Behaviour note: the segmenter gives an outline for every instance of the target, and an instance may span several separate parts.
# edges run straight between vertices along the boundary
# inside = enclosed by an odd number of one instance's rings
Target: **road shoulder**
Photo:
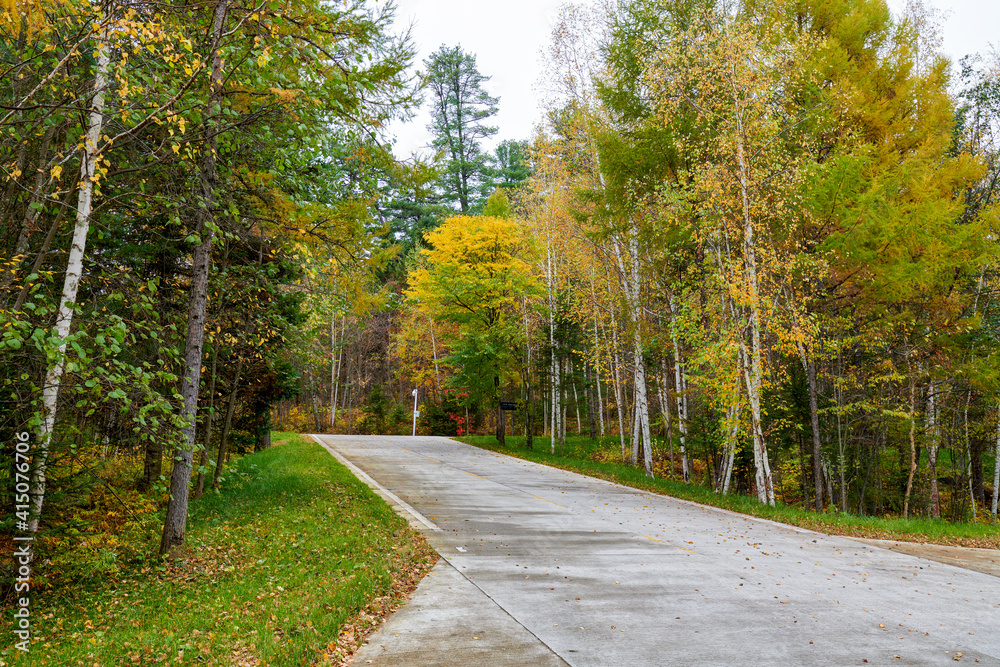
[[[429,665],[489,665],[497,667],[563,667],[567,664],[443,558],[420,583],[407,604],[395,612],[355,655],[351,664],[358,665],[423,667]]]
[[[941,563],[1000,577],[1000,551],[993,549],[975,548],[889,540],[860,538],[850,537],[850,539],[869,545]]]

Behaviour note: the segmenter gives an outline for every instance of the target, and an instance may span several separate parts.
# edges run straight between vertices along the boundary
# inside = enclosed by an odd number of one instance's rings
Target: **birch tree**
[[[101,154],[101,142],[108,72],[110,60],[110,42],[113,20],[107,11],[98,20],[102,27],[95,37],[96,64],[89,107],[89,122],[80,153],[80,183],[74,232],[54,332],[59,343],[54,363],[48,369],[43,387],[43,422],[40,432],[40,444],[32,470],[31,493],[33,510],[28,530],[36,532],[44,501],[47,461],[55,424],[58,397],[65,365],[66,341],[72,326],[75,304],[80,283],[95,188],[97,184],[97,167]]]

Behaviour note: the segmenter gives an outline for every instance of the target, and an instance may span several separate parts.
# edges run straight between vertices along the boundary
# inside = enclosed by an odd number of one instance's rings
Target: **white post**
[[[414,388],[412,392],[414,398],[413,417],[413,430],[412,435],[415,436],[416,434],[416,426],[417,418],[419,414],[417,410],[418,389]]]

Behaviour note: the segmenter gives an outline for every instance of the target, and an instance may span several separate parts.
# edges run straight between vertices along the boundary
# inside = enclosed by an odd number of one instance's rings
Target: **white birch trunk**
[[[729,431],[723,457],[723,469],[720,474],[718,488],[724,496],[727,494],[731,483],[731,476],[734,463],[736,447],[736,439],[738,435],[741,406],[737,395],[727,409],[727,421],[729,424]]]
[[[749,185],[749,170],[745,156],[743,116],[737,107],[737,160],[740,178],[740,187],[743,211],[744,241],[744,267],[750,291],[749,299],[751,346],[748,372],[746,378],[753,428],[755,469],[759,501],[774,505],[773,484],[762,427],[760,396],[763,378],[758,269],[756,259],[755,228],[751,212]]]
[[[842,357],[838,350],[838,372],[835,390],[837,405],[837,425],[839,476],[841,499],[841,511],[847,513],[846,465],[846,456],[842,421],[843,401],[842,378]],[[998,429],[1000,429],[1000,423],[998,423]]]
[[[652,461],[652,445],[649,418],[647,389],[644,362],[641,349],[641,340],[637,332],[635,343],[637,349],[636,354],[638,362],[636,373],[636,404],[637,420],[642,429],[643,455],[644,468],[647,477],[653,478]]]
[[[591,276],[590,283],[592,296],[591,301],[593,309],[594,362],[594,375],[597,393],[597,403],[596,407],[599,419],[600,438],[603,440],[605,436],[605,430],[604,409],[601,382],[601,355],[600,334],[596,293],[594,285],[594,270],[591,268]]]
[[[725,445],[723,461],[723,469],[720,475],[720,479],[717,489],[724,495],[728,493],[731,481],[731,477],[738,441],[741,407],[739,391],[739,383],[738,379],[734,385],[732,399],[727,410],[728,437]],[[738,351],[738,356],[741,360],[742,365],[742,351]]]
[[[640,303],[641,287],[638,256],[638,231],[633,224],[629,231],[629,260],[627,266],[623,255],[621,245],[617,237],[613,237],[613,246],[629,310],[629,316],[634,325],[633,338],[634,375],[635,381],[636,418],[641,434],[644,451],[644,463],[647,476],[652,477],[652,448],[650,440],[648,398],[645,382],[645,371],[640,328]],[[637,447],[633,443],[633,452]]]
[[[559,364],[560,376],[559,380],[560,388],[560,406],[561,408],[559,418],[559,445],[565,445],[566,439],[566,420],[568,408],[567,397],[568,393],[561,374],[565,372],[564,363],[560,360]]]
[[[933,379],[928,385],[927,408],[927,418],[928,450],[930,481],[930,507],[932,515],[936,518],[940,517],[939,495],[937,465],[938,450],[940,442],[937,423],[936,388]]]
[[[37,532],[39,519],[44,503],[47,463],[53,436],[59,391],[65,367],[66,339],[70,332],[74,313],[74,306],[82,273],[82,265],[89,229],[95,179],[95,169],[100,156],[99,144],[104,116],[106,80],[110,59],[110,48],[107,42],[108,30],[106,26],[99,38],[97,68],[95,74],[89,124],[81,157],[80,180],[76,221],[54,332],[55,336],[61,341],[55,361],[47,370],[43,391],[43,421],[33,467],[31,483],[32,514],[28,526],[29,532]]]
[[[683,481],[687,484],[690,480],[690,472],[686,450],[687,428],[687,405],[684,388],[683,368],[684,364],[679,345],[675,325],[671,322],[671,335],[675,361],[674,368],[674,376],[677,405],[680,452],[681,453]]]
[[[967,391],[967,398],[964,410],[964,423],[966,454],[967,459],[966,470],[970,502],[972,513],[972,520],[974,524],[978,523],[977,518],[977,508],[972,477],[972,460],[971,441],[969,433],[968,414],[969,405],[971,401],[971,394],[972,390],[971,387]]]
[[[631,461],[632,465],[637,465],[638,461],[638,452],[640,444],[640,436],[641,438],[639,411],[634,408],[632,418],[631,452]],[[637,399],[636,397],[635,403],[636,407],[638,404]]]
[[[582,432],[582,426],[580,410],[580,406],[578,392],[574,376],[572,387],[573,385],[573,392],[575,407],[576,420],[578,429],[577,434],[579,436]]]
[[[551,386],[551,398],[550,417],[551,421],[550,436],[550,452],[554,455],[559,421],[558,416],[561,411],[559,407],[559,368],[555,345],[555,325],[554,277],[552,250],[551,229],[547,230],[546,259],[546,282],[549,311],[549,327],[551,360],[550,364],[551,374],[550,382]]]
[[[439,401],[440,387],[440,381],[439,362],[436,347],[436,338],[433,318],[428,315],[428,317],[430,324],[430,330],[432,342],[432,351],[435,370],[435,398]]]
[[[600,436],[602,440],[605,436],[605,429],[604,410],[601,383],[601,371],[600,373],[601,362],[599,341],[597,312],[595,307],[594,320],[594,342],[595,358],[594,375],[597,393],[597,409],[599,420]]]
[[[669,403],[669,371],[665,355],[661,360],[661,367],[662,375],[658,376],[659,389],[658,393],[661,409],[665,422],[665,427],[671,452],[673,447],[672,432],[672,418]],[[673,475],[673,470],[670,474]]]
[[[612,318],[612,334],[614,371],[613,375],[616,405],[619,425],[619,431],[621,446],[621,456],[623,463],[626,459],[626,446],[624,434],[624,416],[623,411],[624,393],[621,381],[621,366],[617,333],[617,327],[615,322]]]

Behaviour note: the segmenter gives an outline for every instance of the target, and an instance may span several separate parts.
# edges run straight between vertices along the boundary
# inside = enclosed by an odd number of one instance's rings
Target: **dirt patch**
[[[869,539],[852,537],[851,539],[867,544],[918,557],[995,576],[1000,578],[1000,550],[994,549],[961,547],[877,539]]]

